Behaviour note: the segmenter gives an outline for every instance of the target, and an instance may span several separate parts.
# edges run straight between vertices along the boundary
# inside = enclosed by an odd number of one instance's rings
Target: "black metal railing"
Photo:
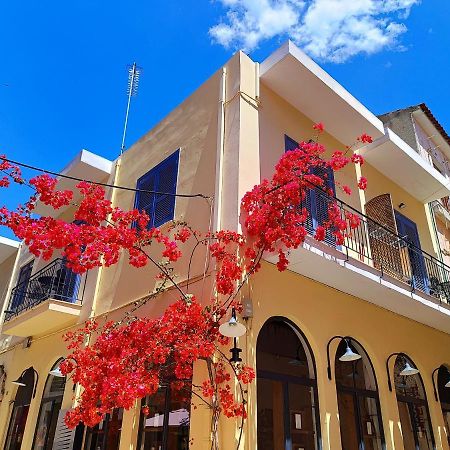
[[[55,260],[40,270],[28,279],[14,287],[11,292],[10,301],[8,309],[5,313],[5,321],[11,320],[10,319],[50,298],[57,300],[61,300],[70,303],[76,303],[82,301],[83,292],[80,291],[82,277],[66,267],[65,261],[60,258]],[[84,277],[83,290],[85,285],[86,277]]]
[[[406,236],[400,236],[385,226],[373,220],[344,202],[328,194],[323,190],[317,187],[311,187],[301,205],[308,210],[309,216],[305,226],[309,234],[314,235],[318,225],[328,223],[328,206],[333,203],[338,209],[341,218],[347,226],[341,231],[344,236],[343,243],[339,246],[335,230],[331,228],[327,230],[324,241],[330,245],[345,253],[347,258],[352,257],[374,267],[380,271],[382,275],[387,274],[407,284],[412,292],[417,290],[435,297],[441,301],[450,303],[450,267],[417,246]],[[356,226],[351,227],[351,215],[357,216]]]

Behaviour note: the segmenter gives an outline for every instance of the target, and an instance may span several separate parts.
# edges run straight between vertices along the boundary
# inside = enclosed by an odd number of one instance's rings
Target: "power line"
[[[164,192],[147,190],[116,185],[88,180],[75,177],[52,171],[45,169],[39,168],[31,165],[6,158],[2,156],[0,160],[2,160],[18,166],[26,168],[43,173],[53,175],[59,177],[81,182],[87,182],[95,185],[128,191],[136,192],[159,195],[164,195],[176,197],[187,198],[198,198],[211,199],[211,197],[200,193],[194,194],[181,194]]]

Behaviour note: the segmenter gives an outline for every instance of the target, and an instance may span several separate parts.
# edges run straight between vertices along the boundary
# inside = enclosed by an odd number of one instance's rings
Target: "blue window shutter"
[[[285,135],[285,152],[288,151],[297,149],[299,145],[295,140],[291,138],[287,135]]]
[[[178,172],[179,156],[179,150],[178,150],[140,178],[137,183],[137,188],[142,190],[160,192],[165,194],[157,194],[142,192],[137,192],[135,202],[135,208],[140,211],[144,211],[150,216],[149,227],[158,227],[174,218],[175,202],[175,196],[169,194],[176,194],[176,189]]]
[[[166,195],[169,194],[176,194],[176,189],[178,172],[179,158],[179,151],[176,151],[160,165],[156,178],[156,191],[167,193],[164,195],[159,194],[155,196],[154,209],[154,226],[157,227],[171,220],[174,218],[175,202],[175,195]]]

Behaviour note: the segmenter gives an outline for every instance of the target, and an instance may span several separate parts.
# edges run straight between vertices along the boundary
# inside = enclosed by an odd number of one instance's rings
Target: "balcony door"
[[[404,238],[406,242],[410,266],[410,281],[412,286],[416,289],[418,289],[424,292],[429,292],[429,284],[424,259],[421,250],[421,246],[417,227],[415,223],[397,211],[395,211],[395,218],[399,235]]]
[[[13,297],[9,309],[14,312],[24,301],[26,297],[27,290],[29,282],[32,272],[34,260],[33,260],[21,267],[17,281],[16,288],[15,288]]]

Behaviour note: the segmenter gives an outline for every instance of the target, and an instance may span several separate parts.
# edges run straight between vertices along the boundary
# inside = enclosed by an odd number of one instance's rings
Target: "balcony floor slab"
[[[81,304],[77,303],[70,303],[50,298],[30,309],[22,312],[3,324],[2,334],[25,337],[32,336],[38,336],[47,333],[63,329],[68,326],[72,325],[76,323],[80,314],[81,308]]]
[[[308,237],[301,248],[291,251],[289,257],[290,264],[288,269],[304,276],[398,314],[450,334],[450,306],[431,296],[418,291],[412,292],[409,285],[381,272],[373,267],[346,255],[332,247]],[[268,262],[276,263],[277,255],[265,257]]]

